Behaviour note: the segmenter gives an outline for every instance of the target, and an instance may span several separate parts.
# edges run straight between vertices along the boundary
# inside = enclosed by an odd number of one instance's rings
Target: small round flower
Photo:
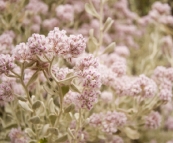
[[[49,47],[47,38],[43,35],[36,34],[32,34],[32,35],[28,40],[27,44],[30,50],[31,54],[38,55],[42,55],[44,53],[48,52],[49,48],[48,50]]]
[[[168,89],[161,89],[161,91],[159,93],[160,100],[165,101],[163,102],[167,102],[171,101],[172,97],[172,91]]]
[[[12,128],[9,134],[10,140],[11,138],[11,143],[28,143],[29,141],[29,139],[26,134],[22,131],[21,130],[20,128]]]
[[[161,121],[161,117],[159,113],[157,112],[151,112],[145,119],[145,126],[150,129],[157,129],[160,125]]]
[[[30,60],[32,56],[30,51],[28,47],[25,43],[21,43],[15,47],[13,51],[13,57],[17,60],[22,62]]]
[[[74,9],[72,5],[66,4],[64,5],[59,5],[56,9],[56,13],[57,17],[63,21],[64,22],[72,22],[74,18]]]
[[[109,92],[105,91],[100,94],[102,95],[100,95],[103,102],[108,103],[112,101],[113,97],[113,96],[112,92]]]
[[[97,127],[101,126],[103,117],[104,115],[105,114],[101,113],[98,114],[95,113],[93,114],[87,119],[90,125],[95,126],[93,127]]]
[[[55,64],[52,68],[52,71],[55,76],[58,80],[62,80],[65,79],[67,74],[73,72],[73,70],[66,67],[64,68],[59,68],[58,65]]]
[[[66,36],[66,31],[64,30],[60,31],[59,28],[55,27],[54,30],[53,30],[48,33],[48,37],[47,37],[49,41],[49,45],[50,44],[53,51],[59,56],[61,56],[65,58],[69,58],[69,50],[70,46],[69,43],[69,39],[67,35]]]
[[[14,100],[14,96],[12,87],[12,83],[9,81],[5,81],[7,82],[2,82],[0,85],[0,98],[5,102],[9,102]]]
[[[79,35],[75,36],[77,35],[70,35],[69,39],[70,47],[70,53],[72,57],[76,57],[80,55],[85,51],[86,45],[86,39],[84,38],[83,37],[80,33]]]
[[[94,68],[92,66],[91,68],[83,70],[83,71],[79,73],[79,77],[81,77],[81,79],[83,83],[84,84],[82,84],[84,88],[87,88],[96,89],[100,88],[101,84],[101,80],[99,72]]]
[[[98,68],[99,64],[97,59],[92,56],[94,55],[88,54],[90,55],[85,55],[81,57],[80,57],[76,63],[76,67],[74,67],[80,70],[83,70],[89,68],[91,66],[95,68]]]
[[[116,61],[118,62],[114,62],[114,63],[111,67],[112,71],[116,73],[118,77],[122,76],[126,74],[126,66],[124,62]]]
[[[111,142],[108,143],[124,143],[123,139],[122,138],[118,136],[114,136]]]
[[[0,54],[0,74],[4,74],[2,73],[7,74],[8,74],[10,70],[12,70],[14,67],[14,58],[12,57],[8,54],[4,55],[6,54]]]

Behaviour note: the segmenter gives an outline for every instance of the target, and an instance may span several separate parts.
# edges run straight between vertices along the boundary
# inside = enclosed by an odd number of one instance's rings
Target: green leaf
[[[90,35],[87,43],[88,47],[89,53],[94,53],[94,52],[97,48],[99,44],[98,43],[97,39],[94,37],[94,30],[92,29],[90,29],[89,34]]]
[[[124,130],[125,134],[126,132],[127,137],[128,137],[133,140],[135,139],[139,139],[140,135],[139,132],[129,127],[126,127]]]
[[[74,92],[81,93],[81,91],[77,88],[75,84],[72,83],[70,86],[70,90]]]
[[[67,134],[60,137],[54,141],[55,143],[64,142],[68,139],[68,135]]]
[[[65,108],[64,112],[66,113],[71,112],[75,109],[75,105],[73,104],[70,105],[66,108]]]
[[[38,143],[48,143],[47,139],[45,138],[41,139],[40,139]]]
[[[58,129],[54,127],[50,127],[48,130],[48,132],[52,133],[50,134],[58,135],[59,133]]]
[[[34,112],[33,111],[29,106],[27,102],[24,102],[20,100],[18,102],[23,109],[30,112]]]
[[[62,89],[63,96],[67,95],[65,94],[69,92],[70,87],[68,86],[63,86]]]
[[[32,105],[32,109],[34,109],[34,110],[40,107],[41,106],[41,102],[39,101],[38,101],[34,102],[34,104]]]
[[[34,124],[40,124],[41,122],[40,118],[37,116],[35,116],[31,118],[30,117],[29,121]]]
[[[26,128],[25,131],[26,134],[28,134],[28,136],[32,138],[35,137],[36,137],[36,135],[31,128]]]
[[[50,114],[49,117],[49,119],[52,125],[54,125],[56,120],[58,117],[58,116],[54,114]]]
[[[105,33],[109,30],[112,25],[114,21],[113,22],[112,18],[108,17],[106,21],[103,26],[103,32]]]
[[[37,79],[38,75],[38,71],[36,71],[32,76],[28,82],[26,86],[27,86],[27,87]]]
[[[86,12],[93,16],[97,17],[98,19],[99,17],[99,15],[95,9],[92,3],[87,3],[86,2],[85,7]]]
[[[111,44],[106,47],[102,54],[108,54],[113,52],[115,48],[116,45],[115,42],[112,42]]]

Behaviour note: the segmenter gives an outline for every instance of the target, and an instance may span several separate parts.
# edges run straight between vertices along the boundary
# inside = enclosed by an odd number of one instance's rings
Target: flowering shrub
[[[57,1],[51,0],[1,0],[0,3],[0,34],[0,138],[0,142],[5,143],[87,143],[173,143],[173,105],[172,96],[173,74],[173,45],[172,34],[173,17],[171,14],[171,8],[167,3],[155,2],[151,7],[151,9],[146,16],[141,16],[131,10],[127,0],[61,0]]]

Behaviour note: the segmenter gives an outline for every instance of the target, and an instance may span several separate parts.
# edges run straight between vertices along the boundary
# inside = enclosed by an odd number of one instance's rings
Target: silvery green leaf
[[[125,127],[124,131],[129,138],[133,140],[135,139],[139,139],[140,135],[139,132],[129,127]]]
[[[33,111],[29,106],[27,102],[24,102],[20,100],[18,102],[22,108],[26,110],[26,111],[33,112]]]
[[[109,30],[112,25],[114,21],[113,22],[112,18],[108,17],[106,21],[103,26],[103,32],[105,33]]]
[[[74,139],[76,138],[74,136],[71,129],[69,127],[68,130],[67,130],[69,135]]]
[[[25,97],[21,96],[16,97],[19,98],[17,99],[25,102],[27,101],[27,97],[23,96]]]
[[[28,86],[36,80],[38,76],[38,72],[35,72],[29,80],[26,86],[28,87]]]
[[[115,42],[112,42],[111,44],[107,46],[103,52],[103,54],[108,54],[113,52],[115,48],[116,44],[115,46]]]
[[[89,34],[89,38],[87,43],[88,47],[87,45],[89,52],[90,53],[94,53],[95,49],[96,50],[98,46],[99,45],[97,40],[94,36],[94,30],[92,29],[90,29]]]
[[[56,120],[58,117],[58,116],[54,114],[50,114],[49,117],[49,119],[52,125],[54,125]]]
[[[75,105],[73,104],[70,105],[66,108],[65,108],[64,112],[66,113],[71,112],[75,109]]]
[[[40,124],[41,122],[40,117],[36,116],[35,116],[31,118],[30,117],[29,121],[34,124]]]
[[[68,86],[64,86],[60,89],[62,89],[63,96],[65,96],[69,91],[70,87]]]
[[[81,93],[81,92],[78,88],[77,86],[76,88],[76,85],[72,83],[70,86],[70,89],[71,91]]]
[[[37,101],[33,103],[32,108],[33,109],[35,110],[36,109],[40,107],[41,105],[41,101]]]
[[[31,128],[26,128],[25,131],[26,135],[27,133],[30,138],[31,136],[31,138],[36,136],[36,135]]]
[[[60,137],[54,141],[55,143],[64,142],[68,139],[68,135],[67,134]]]
[[[53,98],[50,98],[48,102],[48,108],[51,113],[55,113],[55,105],[53,101]]]
[[[72,80],[77,76],[70,76],[72,77],[67,77],[66,79],[58,81],[61,83],[65,85],[70,85]]]
[[[54,127],[49,127],[48,130],[48,132],[52,133],[50,134],[58,135],[59,133],[58,129]]]
[[[99,18],[99,15],[95,9],[92,3],[86,3],[85,5],[85,9],[87,13],[91,14],[91,15],[96,17]]]
[[[48,124],[47,124],[43,126],[41,132],[41,136],[45,137],[47,135],[48,131],[50,125]]]

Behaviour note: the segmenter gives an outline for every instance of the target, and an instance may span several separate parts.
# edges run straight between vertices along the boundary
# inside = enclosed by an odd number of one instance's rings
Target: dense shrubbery
[[[0,142],[5,143],[57,143],[61,142],[66,143],[173,143],[173,108],[172,95],[173,73],[173,43],[172,39],[173,31],[173,17],[171,14],[171,8],[168,4],[157,1],[152,5],[147,15],[141,16],[129,9],[129,4],[127,0],[61,0],[57,1],[51,0],[23,0],[0,0],[0,33],[0,111]]]

